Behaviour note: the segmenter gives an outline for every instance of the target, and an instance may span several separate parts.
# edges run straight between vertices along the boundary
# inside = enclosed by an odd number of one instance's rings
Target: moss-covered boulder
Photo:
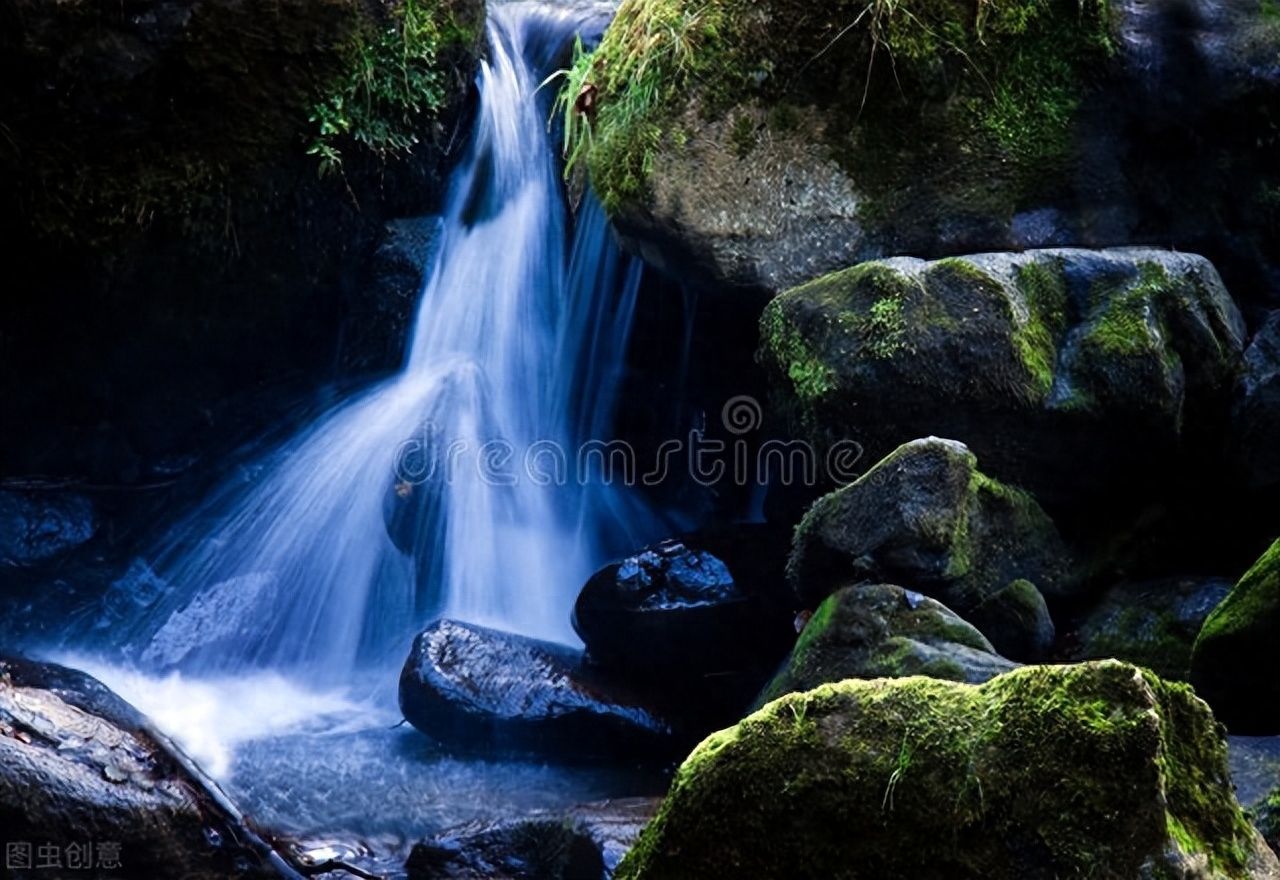
[[[1196,639],[1191,660],[1191,682],[1234,734],[1280,734],[1280,541],[1277,541],[1242,578],[1231,592],[1210,614]]]
[[[763,314],[761,359],[773,375],[782,401],[820,442],[826,435],[857,439],[875,457],[912,438],[932,434],[956,438],[972,447],[992,475],[1026,487],[1047,500],[1069,498],[1134,480],[1164,478],[1171,459],[1187,447],[1207,445],[1225,423],[1231,387],[1242,366],[1244,322],[1211,263],[1198,256],[1151,249],[1063,250],[966,256],[932,262],[903,258],[866,263],[822,278],[773,299]]]
[[[825,599],[805,626],[786,664],[756,699],[756,709],[786,694],[811,690],[819,685],[850,679],[900,678],[921,675],[977,685],[1018,666],[997,654],[989,641],[975,628],[938,601],[893,585],[870,584],[844,587]]]
[[[1232,414],[1232,452],[1250,484],[1258,489],[1272,487],[1280,483],[1280,406],[1280,310],[1271,313],[1258,330],[1245,353],[1245,371],[1237,385]]]
[[[1054,596],[1070,595],[1076,588],[1067,551],[1052,522],[1029,494],[986,477],[977,468],[977,459],[963,444],[934,437],[904,444],[857,481],[814,502],[797,528],[787,574],[804,607],[812,608],[836,588],[855,579],[892,583],[932,596],[964,616],[993,599],[1015,581],[1027,581],[1021,592],[1039,591]],[[987,635],[1004,654],[1003,635],[1015,650],[1018,639],[1033,638],[1041,623],[1033,616],[1020,626],[1009,618]]]
[[[749,880],[944,880],[1048,880],[1055,877],[1160,878],[1274,878],[1280,866],[1245,818],[1231,791],[1223,732],[1208,709],[1185,685],[1171,684],[1133,666],[1107,661],[1076,666],[1023,668],[976,686],[925,678],[848,681],[785,697],[703,742],[680,768],[660,812],[619,868],[618,880],[698,880],[719,875]]]
[[[1105,0],[1014,0],[976,5],[964,0],[937,0],[908,4],[870,0],[841,0],[816,6],[789,2],[626,0],[596,53],[581,60],[569,81],[568,99],[586,89],[592,98],[581,148],[592,180],[621,227],[653,262],[701,268],[713,279],[781,289],[872,254],[945,240],[954,248],[1008,226],[1019,205],[1059,188],[1070,155],[1072,116],[1113,50],[1113,31]]]
[[[1024,579],[1017,579],[988,597],[967,612],[967,618],[980,630],[1002,646],[1002,651],[1007,655],[1022,661],[1037,661],[1046,657],[1055,642],[1057,630],[1044,596],[1034,584]]]
[[[1219,578],[1185,577],[1119,585],[1109,590],[1079,627],[1073,657],[1078,660],[1114,658],[1149,668],[1166,679],[1185,681],[1189,675],[1192,647],[1206,618],[1231,590],[1232,582]]]

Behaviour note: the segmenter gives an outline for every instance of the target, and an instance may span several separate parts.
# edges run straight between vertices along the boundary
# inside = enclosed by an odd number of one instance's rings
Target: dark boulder
[[[400,677],[399,694],[401,711],[412,725],[450,749],[465,752],[531,753],[586,758],[641,756],[671,752],[676,729],[639,697],[605,680],[584,664],[582,653],[563,646],[450,620],[440,620],[416,637]]]
[[[1206,618],[1232,589],[1232,582],[1221,579],[1185,577],[1122,585],[1112,588],[1076,631],[1078,643],[1072,653],[1073,659],[1082,660],[1113,658],[1149,668],[1168,680],[1186,680],[1189,674],[1192,646]]]
[[[82,495],[0,491],[0,566],[29,566],[58,556],[92,538],[98,528],[97,515],[92,503]]]
[[[1044,596],[1030,581],[1018,578],[966,612],[966,619],[973,623],[992,643],[1001,654],[1019,662],[1031,662],[1041,660],[1048,654],[1056,639],[1056,628]]]
[[[30,842],[30,876],[50,877],[109,876],[147,880],[162,877],[182,877],[197,880],[300,878],[204,775],[135,710],[99,682],[81,672],[50,664],[8,658],[0,660],[0,823],[7,844]],[[56,859],[59,867],[42,869],[38,846],[46,846],[44,865]],[[21,867],[11,857],[6,868]]]
[[[671,676],[695,677],[707,673],[731,671],[757,664],[788,640],[789,615],[767,606],[762,595],[750,595],[720,558],[677,541],[667,541],[601,569],[586,583],[575,604],[571,622],[583,641],[593,662],[643,679],[659,679]]]
[[[1226,597],[1208,616],[1195,641],[1191,658],[1191,682],[1233,734],[1268,735],[1280,733],[1280,632],[1280,541],[1277,541],[1240,580]]]
[[[1270,315],[1255,335],[1245,354],[1245,372],[1237,386],[1232,415],[1232,450],[1248,481],[1254,488],[1263,489],[1280,484],[1280,414],[1280,310]]]
[[[936,600],[891,585],[877,584],[845,587],[825,599],[805,627],[788,661],[756,700],[756,709],[786,694],[811,690],[822,684],[851,679],[898,678],[919,675],[978,684],[1016,668],[1017,664],[1001,657],[979,631]]]
[[[438,834],[415,845],[406,865],[409,880],[590,880],[608,880],[645,825],[658,810],[659,798],[627,798],[579,806],[565,813],[530,816],[512,820],[473,823]]]
[[[929,437],[903,445],[857,481],[816,501],[798,526],[788,569],[789,580],[804,606],[813,608],[835,588],[855,579],[891,583],[935,597],[962,616],[994,601],[1017,580],[1028,581],[1016,589],[1030,596],[1030,587],[1050,596],[1069,596],[1076,590],[1067,550],[1053,523],[1029,494],[991,479],[977,470],[977,458],[961,443]],[[1037,612],[1024,619],[1011,615],[1000,619],[996,632],[1016,648],[1018,640],[1033,645],[1042,638],[1043,622]],[[1024,605],[1037,606],[1033,596]]]

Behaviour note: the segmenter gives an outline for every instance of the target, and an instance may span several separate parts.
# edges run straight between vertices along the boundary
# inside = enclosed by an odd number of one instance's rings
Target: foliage
[[[382,158],[409,153],[419,141],[422,122],[442,107],[447,95],[447,79],[438,58],[448,48],[469,43],[473,35],[452,17],[445,5],[431,0],[408,0],[393,10],[379,31],[373,32],[367,29],[356,31],[348,49],[348,72],[321,101],[314,105],[309,118],[316,127],[316,136],[308,152],[319,157],[321,175],[338,170],[342,163],[342,143],[345,138],[367,148]]]

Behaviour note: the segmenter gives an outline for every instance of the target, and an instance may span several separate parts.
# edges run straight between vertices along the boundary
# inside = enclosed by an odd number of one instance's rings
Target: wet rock
[[[1072,653],[1075,660],[1115,658],[1149,668],[1166,679],[1186,680],[1189,674],[1192,646],[1206,618],[1231,590],[1232,582],[1217,578],[1176,578],[1117,586],[1107,593],[1078,629],[1079,647]]]
[[[599,570],[585,585],[574,606],[572,622],[594,662],[641,678],[658,679],[670,676],[694,677],[707,673],[736,670],[756,663],[790,640],[787,631],[790,616],[765,606],[762,596],[748,594],[720,558],[677,541],[667,541]]]
[[[426,281],[426,274],[443,244],[443,222],[439,215],[391,220],[384,225],[381,239],[373,255],[369,282],[353,303],[345,320],[342,359],[345,367],[352,373],[386,373],[398,368],[405,353],[420,295]]]
[[[1214,268],[1200,256],[1149,249],[1115,249],[1103,251],[1053,250],[979,255],[928,262],[903,258],[868,263],[820,279],[772,300],[762,317],[762,357],[785,404],[812,430],[816,442],[829,435],[857,440],[874,459],[913,438],[932,434],[957,439],[972,448],[992,476],[1025,487],[1047,502],[1069,502],[1116,487],[1159,483],[1185,454],[1216,455],[1226,421],[1231,386],[1242,364],[1244,323]]]
[[[139,880],[179,876],[193,880],[222,878],[299,878],[209,781],[135,710],[95,679],[68,668],[13,658],[0,659],[0,822],[7,842],[32,841],[31,876],[62,878],[86,876],[86,870]],[[39,844],[56,848],[58,868],[40,868]],[[45,864],[54,860],[48,849]]]
[[[1233,734],[1264,735],[1280,733],[1280,640],[1276,635],[1280,630],[1280,541],[1277,541],[1243,577],[1207,618],[1195,642],[1191,659],[1191,682]]]
[[[989,641],[975,628],[936,600],[888,584],[848,586],[828,596],[809,620],[784,667],[756,699],[756,708],[787,694],[808,691],[820,685],[850,679],[898,678],[919,675],[978,684],[1014,669],[1018,665],[997,654]]]
[[[967,612],[967,619],[989,638],[999,654],[1020,662],[1032,662],[1045,658],[1056,639],[1056,629],[1045,598],[1030,580],[1017,579]]]
[[[538,815],[497,822],[476,822],[438,834],[415,845],[406,865],[410,880],[563,880],[608,880],[645,825],[658,810],[660,798],[628,798],[583,805],[561,814]]]
[[[583,663],[582,653],[563,646],[450,620],[439,620],[417,637],[400,676],[400,707],[410,724],[449,748],[466,752],[521,752],[591,758],[660,754],[671,749],[675,728],[632,692],[604,681]]]
[[[702,743],[678,770],[665,804],[618,869],[619,880],[699,880],[731,871],[737,880],[795,877],[990,880],[1093,875],[1132,879],[1166,876],[1223,880],[1228,877],[1276,878],[1280,864],[1248,823],[1230,789],[1225,741],[1210,711],[1190,690],[1123,663],[1107,661],[1087,665],[1024,667],[977,686],[926,678],[851,680],[784,697]]]
[[[797,528],[788,570],[789,579],[805,607],[814,607],[835,587],[856,579],[893,583],[935,597],[963,616],[992,600],[1016,580],[1025,580],[1052,597],[1070,595],[1076,586],[1070,574],[1068,553],[1051,520],[1028,494],[988,478],[977,470],[977,459],[963,444],[934,437],[907,443],[852,484],[816,501]],[[1001,622],[1000,631],[1012,644],[1016,637],[1034,644],[1044,626],[1036,614],[1023,621],[1011,617]]]
[[[93,504],[85,497],[73,494],[31,493],[0,491],[0,566],[29,566],[58,556],[88,541],[98,530],[97,516]]]
[[[1245,353],[1245,372],[1237,386],[1232,413],[1232,450],[1252,487],[1260,489],[1280,484],[1280,456],[1276,451],[1280,446],[1280,311],[1272,313],[1258,331]]]

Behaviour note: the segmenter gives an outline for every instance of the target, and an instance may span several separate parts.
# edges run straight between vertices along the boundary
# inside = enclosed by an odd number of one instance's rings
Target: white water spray
[[[639,268],[616,254],[599,207],[588,199],[569,247],[561,189],[530,57],[570,38],[584,13],[530,4],[506,4],[490,9],[490,56],[479,77],[480,109],[469,152],[454,176],[444,216],[443,244],[424,291],[403,373],[330,411],[266,460],[254,485],[227,485],[172,535],[155,559],[155,570],[170,589],[132,620],[125,643],[145,667],[212,675],[257,668],[295,671],[313,683],[348,681],[363,660],[400,660],[410,635],[438,613],[543,638],[574,642],[568,619],[575,592],[607,553],[631,544],[628,528],[644,518],[625,491],[577,479],[573,452],[589,433],[608,428],[639,278]],[[530,474],[525,454],[534,447],[563,450],[571,470],[563,485]]]

